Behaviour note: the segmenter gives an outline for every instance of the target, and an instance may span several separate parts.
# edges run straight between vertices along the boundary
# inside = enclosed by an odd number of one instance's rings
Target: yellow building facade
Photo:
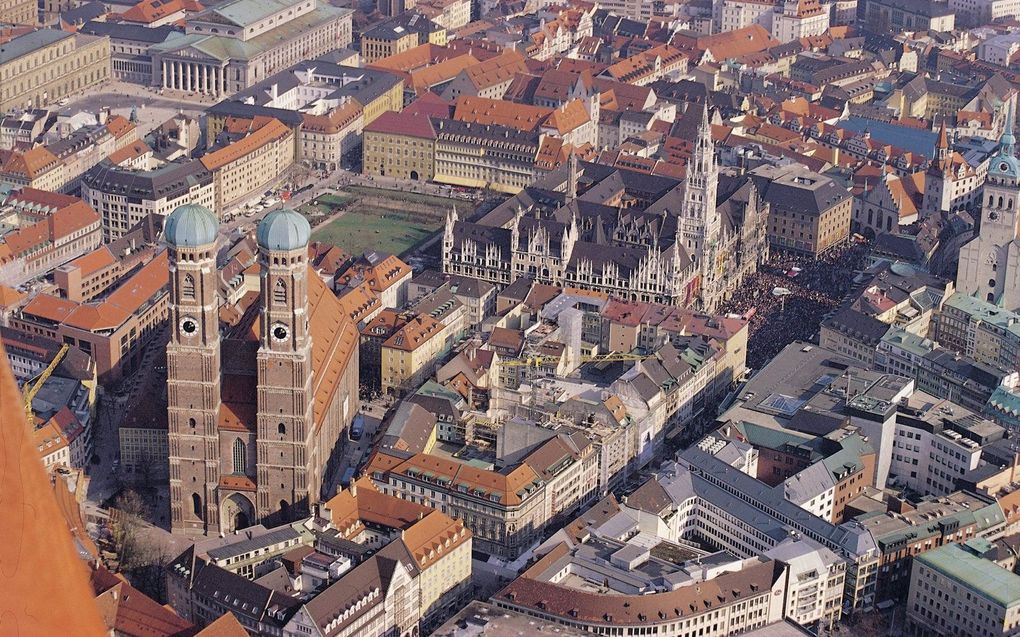
[[[111,52],[109,38],[71,33],[50,29],[40,29],[15,38],[3,46],[5,55],[0,60],[0,113],[16,108],[37,108],[53,103],[71,94],[109,80],[111,72]]]

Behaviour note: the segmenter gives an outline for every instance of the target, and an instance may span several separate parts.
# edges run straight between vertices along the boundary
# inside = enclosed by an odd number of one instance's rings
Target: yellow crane
[[[69,344],[64,343],[54,356],[50,363],[24,393],[24,404],[26,417],[30,425],[33,424],[33,416],[32,403],[34,398],[45,383],[55,370],[66,354],[69,348]]]

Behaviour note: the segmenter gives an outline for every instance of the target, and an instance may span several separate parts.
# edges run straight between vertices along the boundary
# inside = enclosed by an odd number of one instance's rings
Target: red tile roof
[[[364,132],[395,135],[426,139],[435,139],[436,135],[431,122],[427,114],[388,111],[383,113],[364,128]]]
[[[6,355],[0,343],[0,436],[3,440],[0,450],[0,500],[3,504],[3,513],[0,517],[0,562],[3,572],[5,592],[0,598],[0,616],[4,617],[4,632],[19,635],[63,635],[72,629],[77,637],[104,637],[108,632],[102,621],[90,586],[86,566],[77,555],[67,525],[54,522],[62,517],[51,484],[47,478],[32,442],[32,435],[25,422],[22,397],[7,363]]]

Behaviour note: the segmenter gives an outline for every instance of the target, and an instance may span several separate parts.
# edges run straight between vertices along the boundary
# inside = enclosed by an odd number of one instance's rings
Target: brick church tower
[[[308,509],[309,489],[316,489],[322,477],[307,475],[309,463],[306,453],[313,435],[312,339],[309,328],[308,249],[310,226],[303,216],[291,210],[272,211],[259,225],[257,235],[261,273],[260,345],[257,357],[258,394],[257,399],[257,458],[258,468],[257,515],[261,519],[279,510],[286,518],[293,506],[303,513]],[[317,500],[318,492],[311,496]]]
[[[164,234],[169,247],[170,267],[170,341],[167,347],[168,395],[169,472],[172,529],[176,531],[215,533],[218,529],[217,492],[220,458],[217,422],[221,398],[220,379],[220,348],[218,286],[218,273],[215,260],[218,223],[214,214],[203,206],[185,205],[176,209],[166,220]]]
[[[217,219],[208,209],[186,204],[167,217],[164,233],[169,246],[172,336],[167,348],[169,444],[172,531],[189,534],[224,535],[260,522],[271,526],[304,515],[330,485],[335,450],[358,406],[358,330],[328,286],[310,270],[307,252],[311,229],[303,216],[291,210],[273,211],[260,222],[256,234],[260,279],[258,296],[246,294],[221,317],[220,276],[216,263]]]

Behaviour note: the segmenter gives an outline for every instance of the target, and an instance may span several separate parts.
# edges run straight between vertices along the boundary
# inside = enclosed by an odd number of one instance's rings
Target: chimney
[[[423,519],[424,515],[425,514],[421,511],[419,511],[417,515],[417,518],[419,521]]]
[[[356,480],[352,478],[349,489],[352,497],[357,497],[357,491]]]

